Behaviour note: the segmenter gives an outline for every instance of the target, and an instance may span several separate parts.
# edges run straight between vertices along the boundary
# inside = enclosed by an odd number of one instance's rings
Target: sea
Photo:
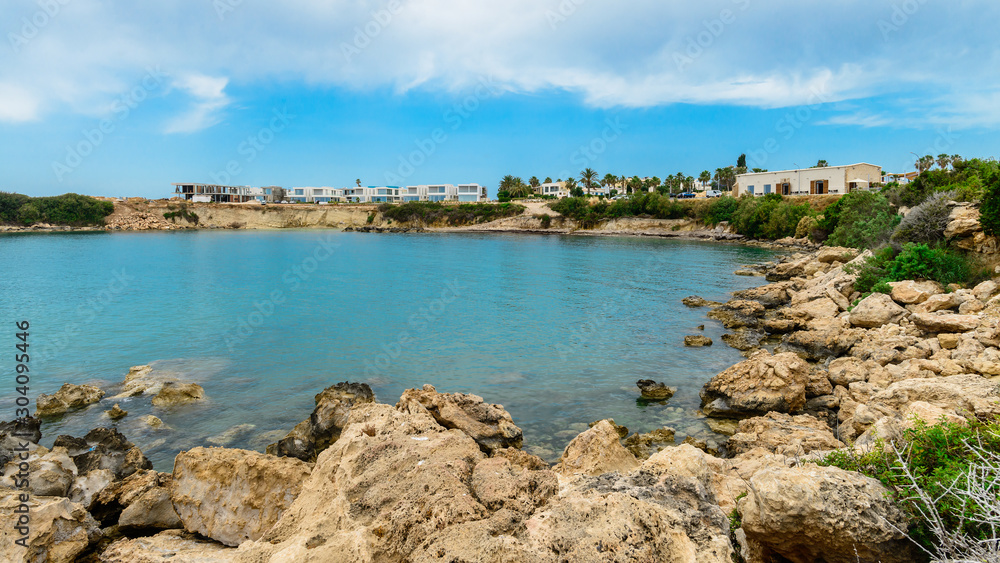
[[[200,230],[175,232],[5,234],[0,237],[0,347],[0,421],[13,419],[17,393],[14,358],[18,322],[29,322],[30,398],[55,391],[64,383],[95,384],[109,392],[100,403],[44,423],[42,444],[50,446],[58,435],[83,436],[90,428],[114,425],[145,452],[159,471],[170,471],[177,452],[205,444],[262,451],[311,414],[316,393],[339,381],[369,383],[380,402],[395,404],[403,390],[431,384],[440,392],[472,393],[504,406],[524,433],[524,450],[555,462],[569,441],[592,422],[608,417],[638,433],[669,425],[681,440],[688,436],[717,442],[699,411],[699,389],[713,376],[744,358],[721,342],[724,327],[680,301],[689,294],[724,302],[732,291],[761,284],[762,279],[733,275],[740,267],[770,259],[772,251],[738,244],[653,238],[490,233],[346,233],[334,230]],[[150,365],[156,373],[202,385],[207,396],[202,402],[172,408],[153,407],[149,396],[111,400],[131,366]],[[644,403],[634,382],[651,378],[679,389],[666,403]],[[684,335],[705,334],[716,343],[711,347],[685,348]],[[130,414],[116,423],[103,414],[116,402]],[[151,413],[165,424],[153,430],[141,418]]]

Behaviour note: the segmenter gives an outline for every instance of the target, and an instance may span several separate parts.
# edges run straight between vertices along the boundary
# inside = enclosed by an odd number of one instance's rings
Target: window
[[[764,187],[764,194],[770,194],[771,192],[772,185],[770,184],[765,184]]]
[[[748,185],[747,188],[747,193],[751,194],[752,196],[754,193],[754,186],[752,185]]]

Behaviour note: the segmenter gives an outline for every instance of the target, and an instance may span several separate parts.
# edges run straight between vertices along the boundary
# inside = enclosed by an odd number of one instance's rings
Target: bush
[[[991,235],[1000,235],[1000,172],[993,170],[984,179],[984,185],[982,201],[980,208],[980,223],[985,233]]]
[[[385,218],[399,222],[420,222],[428,225],[441,222],[454,226],[483,223],[520,214],[525,210],[525,206],[509,203],[492,204],[484,203],[467,203],[456,205],[446,205],[439,202],[410,202],[399,204],[382,204],[377,208]],[[374,220],[374,213],[370,219]]]
[[[551,226],[552,218],[549,214],[543,214],[540,218],[541,222],[541,226],[543,229],[547,229]]]
[[[942,248],[931,248],[926,244],[906,243],[900,252],[889,246],[880,249],[858,266],[852,265],[845,267],[845,271],[856,274],[855,289],[863,294],[871,292],[877,284],[914,279],[926,279],[936,281],[943,285],[973,281],[973,269],[965,256]]]
[[[818,221],[816,217],[812,216],[806,216],[801,218],[795,230],[795,238],[802,238],[810,235],[818,226]]]
[[[1000,420],[994,418],[984,420],[972,419],[965,423],[941,422],[931,426],[918,419],[912,428],[904,431],[902,441],[888,452],[880,442],[863,454],[852,449],[834,451],[818,463],[858,472],[878,480],[896,495],[902,506],[913,518],[909,536],[931,554],[938,554],[942,560],[986,560],[974,557],[965,559],[962,554],[978,553],[974,545],[998,547],[995,532],[1000,519]]]
[[[846,194],[837,202],[826,209],[824,213],[824,220],[821,225],[826,230],[832,228],[825,244],[833,246],[844,246],[862,249],[875,248],[888,240],[893,230],[899,223],[901,218],[894,211],[888,200],[880,193],[859,191]]]
[[[739,200],[730,196],[725,196],[717,198],[713,198],[709,204],[705,208],[704,216],[697,218],[707,224],[713,226],[723,222],[731,221],[733,215],[739,207]]]
[[[935,242],[943,239],[945,230],[949,222],[950,209],[948,203],[954,196],[956,192],[938,192],[930,196],[922,203],[910,211],[902,220],[891,236],[891,240],[896,243],[915,242]]]
[[[32,198],[26,195],[0,192],[0,222],[28,225],[40,222],[63,225],[78,226],[102,225],[105,217],[115,211],[112,203],[81,195],[70,193],[58,196]]]

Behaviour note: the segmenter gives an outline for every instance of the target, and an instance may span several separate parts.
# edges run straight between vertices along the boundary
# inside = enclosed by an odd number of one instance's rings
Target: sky
[[[995,30],[1000,4],[994,0],[837,0],[715,0],[682,2],[670,0],[288,0],[280,3],[249,0],[162,0],[146,3],[75,0],[0,1],[0,181],[0,190],[39,196],[71,192],[107,196],[170,197],[173,182],[297,186],[398,185],[477,182],[493,192],[503,176],[567,178],[589,167],[603,174],[651,176],[691,175],[733,164],[745,152],[750,166],[774,170],[810,166],[822,159],[833,165],[868,161],[891,173],[911,170],[915,155],[948,153],[983,158],[1000,154],[1000,43]]]

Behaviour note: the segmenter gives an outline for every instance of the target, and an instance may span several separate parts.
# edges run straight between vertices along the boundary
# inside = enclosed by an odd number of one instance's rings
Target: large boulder
[[[0,536],[0,552],[4,557],[3,561],[22,561],[32,563],[74,563],[79,555],[90,545],[99,540],[102,535],[97,523],[83,507],[65,498],[33,496],[23,503],[17,491],[0,492],[0,528],[3,532]],[[24,514],[18,511],[27,511],[31,521],[25,526],[21,518]],[[24,537],[27,548],[14,543]]]
[[[182,405],[202,400],[206,397],[203,387],[195,383],[185,383],[173,381],[169,381],[163,383],[158,393],[153,397],[152,404],[157,407],[168,408]]]
[[[36,411],[35,416],[56,416],[61,415],[69,411],[82,408],[98,402],[104,397],[105,393],[97,387],[90,385],[77,385],[66,383],[55,393],[50,395],[40,394],[36,400]]]
[[[787,304],[791,298],[790,292],[794,287],[794,283],[786,281],[738,291],[732,293],[736,299],[757,301],[767,308],[776,308]]]
[[[976,315],[942,314],[920,313],[915,313],[911,315],[910,319],[917,327],[928,332],[939,333],[962,333],[974,330],[980,325],[980,318]]]
[[[949,216],[949,222],[946,227],[944,233],[945,237],[949,239],[956,238],[966,238],[974,235],[983,230],[980,221],[980,210],[974,207],[963,205],[959,205],[952,209]]]
[[[737,504],[742,516],[742,527],[748,540],[760,546],[764,561],[773,560],[778,556],[793,563],[812,563],[820,560],[829,563],[855,563],[860,560],[887,563],[908,563],[920,559],[917,549],[900,531],[907,528],[907,519],[889,492],[876,480],[833,467],[823,467],[807,464],[796,468],[766,468],[750,477],[751,493]]]
[[[810,378],[810,366],[794,353],[782,353],[773,356],[765,350],[760,350],[749,359],[733,366],[712,378],[701,390],[702,410],[709,416],[728,418],[741,418],[766,414],[771,411],[782,412],[794,412],[802,409],[806,402],[806,385]]]
[[[274,525],[295,499],[312,470],[312,465],[293,458],[272,456],[244,450],[199,447],[179,454],[175,459],[173,477],[169,487],[173,505],[185,529],[231,546],[237,546],[245,541],[256,540]]]
[[[978,375],[963,374],[946,377],[907,379],[893,383],[887,388],[872,395],[868,407],[877,413],[884,415],[892,415],[901,418],[909,405],[918,401],[932,405],[948,413],[966,417],[973,416],[987,416],[1000,414],[1000,384]]]
[[[726,444],[729,455],[736,455],[748,452],[755,448],[760,447],[773,453],[790,456],[800,456],[816,450],[832,450],[846,446],[833,435],[827,423],[809,415],[792,416],[787,414],[773,412],[761,417],[757,417],[741,420],[735,434],[729,438]]]
[[[640,465],[635,457],[620,443],[620,435],[611,421],[604,419],[576,437],[567,445],[554,470],[565,477],[571,477],[578,474],[597,475],[615,471],[624,473]]]
[[[937,282],[931,281],[923,281],[906,280],[898,282],[891,282],[888,284],[892,289],[890,295],[893,300],[898,303],[904,305],[919,304],[928,300],[931,296],[943,293],[943,289]]]
[[[170,474],[147,469],[138,471],[123,479],[112,482],[101,489],[93,498],[90,509],[91,514],[101,522],[102,526],[110,526],[118,523],[121,513],[130,507],[139,499],[151,491],[158,489],[168,489],[172,478]],[[90,474],[100,474],[99,470]]]
[[[173,505],[169,488],[165,486],[152,487],[140,495],[121,512],[118,522],[119,530],[125,533],[141,532],[155,530],[181,529],[183,525]]]
[[[299,424],[284,438],[276,443],[268,445],[266,450],[270,455],[295,457],[304,461],[315,461],[316,457],[332,443],[338,439],[347,421],[350,410],[355,404],[374,403],[375,396],[369,385],[362,383],[340,382],[324,390],[315,396],[315,407],[310,417]]]
[[[426,413],[433,417],[441,426],[460,430],[473,438],[486,453],[509,447],[521,448],[523,437],[521,429],[514,424],[511,417],[502,405],[485,403],[481,396],[461,393],[438,393],[432,385],[424,385],[422,390],[410,389],[405,391],[395,407],[410,413]]]
[[[873,293],[856,305],[850,313],[850,322],[853,326],[865,328],[876,328],[891,323],[896,323],[906,315],[907,311],[899,305],[888,295],[881,293]]]
[[[27,490],[38,496],[67,497],[76,477],[77,469],[73,461],[69,456],[65,448],[56,447],[46,453],[41,450],[29,454],[26,459],[18,459],[9,462],[3,469],[3,478],[0,485],[15,488],[16,483],[24,480],[24,475],[27,474]],[[23,463],[27,463],[27,471],[22,467]]]
[[[816,260],[822,263],[829,263],[838,262],[845,263],[849,262],[858,256],[859,252],[857,249],[846,247],[824,247],[816,254]]]
[[[532,457],[510,448],[495,451],[488,459],[474,440],[459,429],[446,429],[426,412],[410,412],[379,404],[364,404],[353,408],[341,437],[319,456],[316,467],[299,496],[281,519],[260,541],[244,543],[239,550],[241,561],[318,563],[330,561],[501,561],[519,563],[556,563],[560,561],[697,561],[705,563],[728,562],[731,551],[724,514],[700,483],[672,480],[666,475],[612,473],[594,477],[579,477],[560,489],[555,474]],[[604,421],[594,426],[618,439],[617,430]]]
[[[57,437],[53,446],[66,448],[73,460],[80,475],[84,475],[93,470],[102,469],[110,470],[117,480],[124,478],[139,470],[152,468],[152,464],[132,442],[114,428],[96,428],[87,433],[83,439],[65,435]]]
[[[41,420],[35,417],[28,416],[28,417],[19,418],[9,422],[4,421],[0,421],[0,439],[7,437],[11,437],[23,441],[27,441],[36,444],[41,440]],[[0,459],[0,465],[4,460]]]
[[[109,545],[100,555],[100,562],[107,563],[235,563],[237,550],[213,541],[206,540],[192,533],[181,530],[168,530],[149,537],[143,537],[132,539],[122,538]]]
[[[864,338],[866,330],[859,328],[853,328],[846,319],[836,318],[807,330],[802,330],[785,335],[780,345],[776,350],[793,352],[808,360],[821,361],[831,357],[837,357],[846,353]]]

